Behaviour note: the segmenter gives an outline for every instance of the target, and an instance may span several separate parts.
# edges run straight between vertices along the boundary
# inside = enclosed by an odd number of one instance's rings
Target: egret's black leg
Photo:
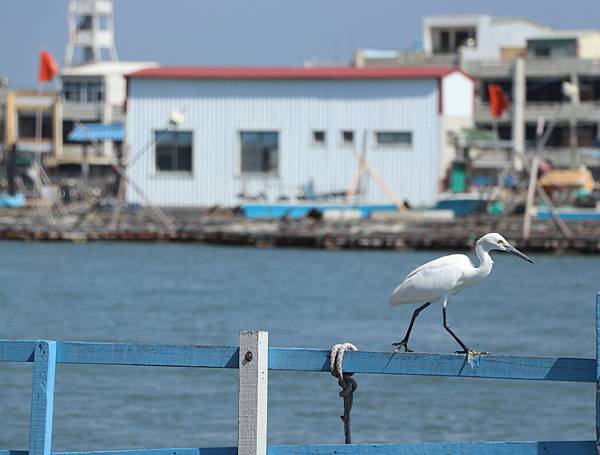
[[[413,313],[409,326],[405,335],[401,342],[393,343],[393,345],[397,351],[400,347],[404,347],[405,352],[414,352],[407,347],[407,343],[415,321],[420,312],[429,306],[432,303],[428,302],[423,305],[417,308]]]
[[[458,343],[459,343],[463,350],[461,353],[468,353],[472,351],[458,338],[458,337],[450,328],[447,321],[446,308],[444,305],[443,310],[443,325],[444,327]]]

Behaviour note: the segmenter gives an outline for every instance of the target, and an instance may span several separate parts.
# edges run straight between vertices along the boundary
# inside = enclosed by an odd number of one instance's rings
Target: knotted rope
[[[357,383],[352,377],[353,373],[343,373],[343,359],[345,351],[359,351],[352,343],[344,343],[334,345],[331,350],[330,357],[330,370],[332,375],[338,379],[338,385],[343,389],[339,392],[339,396],[343,398],[344,406],[344,415],[340,416],[344,424],[345,444],[351,444],[350,414],[353,402],[353,394],[357,388]]]

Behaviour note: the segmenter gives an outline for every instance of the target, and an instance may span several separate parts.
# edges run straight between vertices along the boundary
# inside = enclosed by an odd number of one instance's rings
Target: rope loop
[[[330,369],[332,376],[338,378],[338,384],[342,389],[339,393],[339,397],[343,398],[344,406],[344,415],[340,417],[344,424],[345,444],[351,444],[350,414],[353,402],[353,395],[357,388],[357,383],[352,377],[353,373],[343,373],[343,359],[345,351],[358,351],[357,347],[350,343],[335,344],[331,349],[330,358]]]

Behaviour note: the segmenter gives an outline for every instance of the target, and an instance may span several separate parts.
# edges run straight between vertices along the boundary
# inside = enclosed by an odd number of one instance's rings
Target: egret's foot
[[[408,348],[407,346],[407,342],[406,340],[402,340],[402,341],[394,343],[392,345],[394,348],[395,352],[399,352],[400,348],[403,347],[405,352],[415,352],[415,351]]]
[[[454,351],[458,354],[466,354],[470,356],[487,355],[491,355],[491,352],[483,351],[480,352],[471,350],[471,349],[466,350],[468,351]]]

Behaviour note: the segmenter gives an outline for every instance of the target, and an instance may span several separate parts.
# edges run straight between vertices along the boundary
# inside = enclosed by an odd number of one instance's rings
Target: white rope
[[[358,351],[357,347],[350,343],[335,344],[331,349],[330,358],[330,370],[332,375],[338,379],[338,385],[343,389],[338,393],[344,402],[344,415],[340,416],[344,424],[345,444],[351,444],[350,415],[353,402],[353,394],[357,388],[357,383],[352,377],[352,373],[343,373],[343,359],[345,351]]]

